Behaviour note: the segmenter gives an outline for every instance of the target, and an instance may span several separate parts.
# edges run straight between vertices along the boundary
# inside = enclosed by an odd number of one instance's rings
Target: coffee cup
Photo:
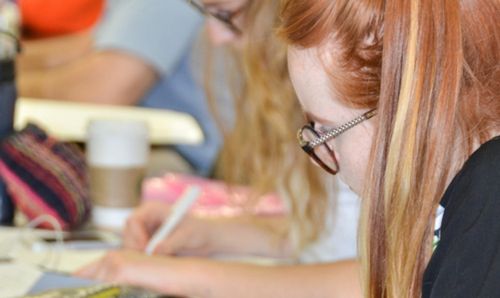
[[[122,228],[129,214],[140,202],[141,187],[148,161],[150,148],[147,123],[141,121],[129,120],[117,120],[95,119],[90,122],[88,128],[86,150],[89,175],[90,195],[94,206],[93,211],[93,221],[95,225],[107,228],[118,229]]]

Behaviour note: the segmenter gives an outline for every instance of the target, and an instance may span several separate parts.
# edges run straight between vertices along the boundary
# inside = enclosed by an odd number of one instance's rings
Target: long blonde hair
[[[477,146],[492,137],[492,133],[500,129],[500,29],[498,19],[500,12],[500,2],[487,0],[408,1],[404,0],[285,0],[282,13],[284,23],[282,33],[291,45],[306,47],[320,47],[333,41],[336,49],[341,48],[341,54],[334,57],[339,68],[331,81],[334,89],[350,102],[362,107],[378,108],[377,129],[371,158],[372,162],[366,178],[362,221],[361,250],[363,260],[365,293],[367,297],[420,297],[423,273],[431,254],[431,239],[436,208],[450,180]]]
[[[306,155],[301,152],[297,144],[295,132],[304,120],[288,76],[286,57],[286,45],[274,37],[274,30],[278,24],[278,2],[271,0],[251,1],[246,11],[246,22],[242,52],[234,54],[236,62],[236,71],[240,73],[234,98],[236,115],[233,128],[224,132],[224,143],[218,164],[217,175],[230,183],[251,185],[256,198],[265,193],[276,192],[285,199],[290,208],[289,224],[295,236],[292,236],[297,252],[306,245],[316,239],[323,228],[327,206],[327,196],[323,173],[316,167],[310,163]],[[213,106],[214,112],[217,116],[217,107]]]

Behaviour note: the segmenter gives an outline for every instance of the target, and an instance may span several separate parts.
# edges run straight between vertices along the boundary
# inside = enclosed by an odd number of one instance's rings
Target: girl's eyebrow
[[[304,112],[305,118],[307,122],[313,122],[321,125],[321,130],[329,130],[336,127],[336,124],[329,120],[319,117],[316,116],[308,112]]]
[[[205,6],[203,7],[208,8],[219,8],[220,6],[220,4],[218,3],[208,3],[203,5]]]

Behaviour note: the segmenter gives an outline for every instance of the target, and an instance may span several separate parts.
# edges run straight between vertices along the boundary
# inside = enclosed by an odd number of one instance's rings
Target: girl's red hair
[[[431,253],[431,239],[435,211],[447,185],[474,149],[500,131],[500,44],[499,1],[483,0],[417,0],[283,0],[281,35],[293,46],[322,48],[322,54],[329,46],[336,51],[330,51],[332,64],[325,64],[331,75],[332,88],[348,103],[360,107],[378,108],[377,126],[370,167],[365,185],[361,243],[361,249],[364,265],[364,286],[368,297],[420,297],[423,272]]]

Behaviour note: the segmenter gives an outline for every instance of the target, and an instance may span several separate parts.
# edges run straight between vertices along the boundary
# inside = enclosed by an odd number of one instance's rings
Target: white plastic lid
[[[149,139],[148,127],[146,123],[142,121],[132,120],[108,120],[101,119],[90,121],[87,131],[87,145],[86,149],[88,162],[90,165],[108,167],[127,167],[142,166],[146,164],[148,159],[150,146]]]

